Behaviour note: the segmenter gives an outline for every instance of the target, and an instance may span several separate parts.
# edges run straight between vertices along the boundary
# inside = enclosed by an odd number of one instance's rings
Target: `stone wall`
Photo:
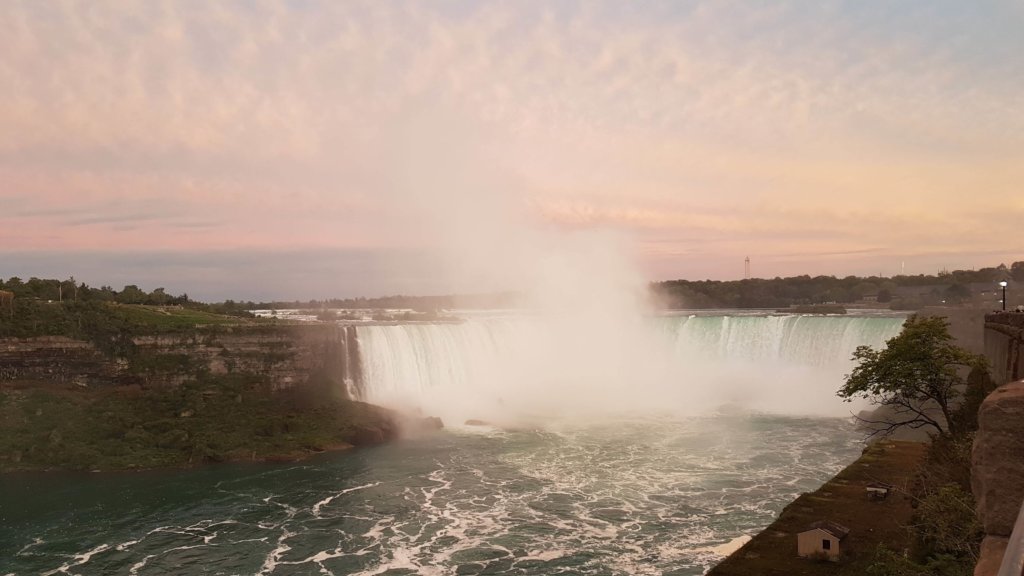
[[[1022,359],[1024,348],[1024,313],[1010,312],[999,312],[985,315],[985,328],[984,332],[985,354],[991,365],[993,379],[998,384],[1024,379],[1024,363]]]
[[[916,313],[922,316],[938,316],[945,317],[949,323],[949,331],[958,346],[962,347],[975,354],[980,354],[984,352],[984,323],[987,310],[976,308],[942,307],[924,307]]]
[[[989,361],[993,380],[1001,386],[986,398],[979,409],[978,418],[979,428],[976,434],[972,455],[972,487],[978,508],[978,514],[986,535],[982,546],[981,557],[975,571],[975,576],[992,576],[996,574],[1014,524],[1024,499],[1024,380],[1024,364],[1021,359],[1024,348],[1024,314],[1013,312],[998,312],[985,315],[984,334],[984,352]]]
[[[323,324],[300,325],[247,325],[199,329],[172,333],[133,337],[131,353],[122,357],[105,355],[92,343],[63,337],[13,338],[0,339],[0,382],[76,384],[82,386],[103,386],[133,384],[152,386],[175,386],[199,372],[214,374],[247,373],[264,378],[276,389],[301,385],[315,378],[326,378],[345,385],[349,397],[358,397],[362,391],[361,370],[355,328]]]

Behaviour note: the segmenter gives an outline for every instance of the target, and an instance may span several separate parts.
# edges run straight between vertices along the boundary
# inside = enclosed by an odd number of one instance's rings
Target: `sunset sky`
[[[426,294],[514,288],[517,262],[507,248],[523,241],[536,252],[589,241],[590,233],[621,248],[645,279],[741,279],[746,255],[756,276],[894,274],[989,266],[1024,259],[1024,1],[816,2],[673,1],[669,2],[132,2],[4,1],[0,13],[0,277],[68,277],[118,287],[128,282],[208,299],[312,298],[403,293]]]

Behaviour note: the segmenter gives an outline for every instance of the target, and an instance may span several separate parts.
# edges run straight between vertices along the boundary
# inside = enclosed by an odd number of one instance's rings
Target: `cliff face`
[[[982,556],[975,572],[977,576],[995,574],[1001,560],[1024,496],[1024,381],[1004,385],[989,395],[982,404],[978,414],[979,428],[976,435],[972,453],[972,489],[977,503],[978,513],[986,535],[982,548]]]
[[[60,336],[47,336],[23,339],[10,338],[0,339],[0,382],[29,381],[41,381],[87,385],[91,383],[111,383],[116,381],[126,368],[126,362],[106,357],[91,343]]]
[[[406,416],[354,400],[362,396],[358,345],[355,328],[323,324],[286,325],[257,323],[179,328],[129,337],[125,332],[116,332],[113,340],[88,342],[64,337],[0,338],[0,472],[19,470],[105,470],[187,466],[211,461],[292,459],[325,450],[377,444],[397,437],[400,433],[417,433],[442,427],[440,420]]]
[[[344,386],[348,397],[360,396],[362,383],[355,328],[317,324],[280,326],[246,325],[199,329],[156,335],[135,336],[131,339],[130,352],[120,356],[105,354],[93,343],[63,337],[9,338],[0,340],[0,382],[40,383],[71,383],[86,387],[140,384],[147,386],[175,386],[199,373],[256,375],[271,385],[272,389],[284,389],[302,385],[314,378],[326,378]]]

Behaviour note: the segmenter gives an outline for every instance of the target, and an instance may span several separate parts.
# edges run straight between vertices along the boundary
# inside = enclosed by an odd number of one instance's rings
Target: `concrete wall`
[[[971,307],[925,307],[916,312],[922,316],[941,316],[946,318],[949,323],[949,331],[958,346],[962,347],[975,354],[980,354],[984,352],[984,327],[985,315],[989,308],[982,309]]]
[[[985,315],[984,334],[984,352],[990,363],[993,379],[998,384],[1017,381],[1024,378],[1024,358],[1024,313],[1010,312],[1000,312]]]

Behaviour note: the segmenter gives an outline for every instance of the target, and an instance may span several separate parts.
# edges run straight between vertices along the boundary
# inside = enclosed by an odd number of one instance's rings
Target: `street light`
[[[1002,289],[1002,310],[1005,311],[1006,309],[1006,293],[1007,281],[1002,281],[998,283]]]

